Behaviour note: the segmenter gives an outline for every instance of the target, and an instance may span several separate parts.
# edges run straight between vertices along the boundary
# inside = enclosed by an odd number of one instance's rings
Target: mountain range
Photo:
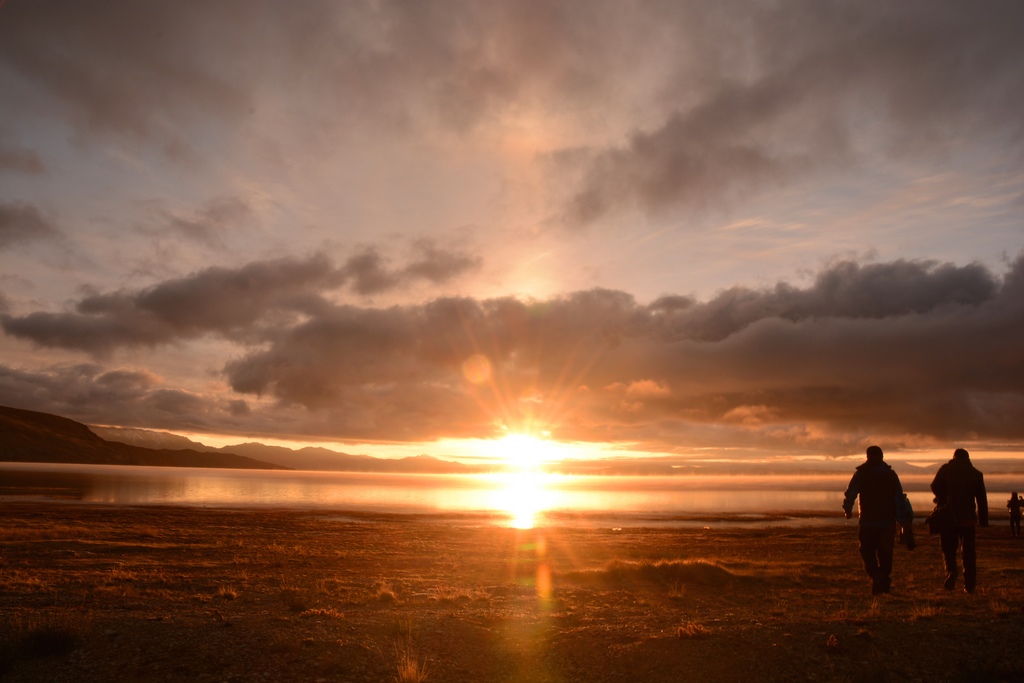
[[[424,454],[416,456],[394,459],[347,453],[318,447],[294,449],[249,442],[216,448],[170,433],[127,427],[88,426],[60,416],[10,407],[0,406],[0,461],[21,462],[105,464],[258,469],[445,474],[465,474],[505,470],[499,465],[469,465]],[[696,461],[668,456],[633,457],[623,456],[565,461],[545,465],[545,471],[574,475],[788,475],[814,475],[850,473],[859,462],[844,458],[797,461],[788,459],[753,461]],[[1024,474],[1024,461],[1019,457],[1003,457],[983,460],[982,470],[990,474]],[[923,463],[887,458],[900,474],[933,474],[939,462]]]
[[[129,444],[107,441],[96,434],[85,425],[56,415],[0,406],[0,461],[94,464],[240,468],[247,469],[290,469],[284,466],[233,453],[208,453],[190,449],[147,448]]]
[[[244,443],[222,448],[210,447],[178,435],[141,429],[112,427],[90,427],[61,416],[9,407],[0,406],[0,461],[230,468],[286,470],[290,469],[371,472],[434,473],[467,473],[481,470],[469,466],[424,455],[395,459],[376,458],[368,455],[354,455],[321,448],[292,449],[255,443]]]

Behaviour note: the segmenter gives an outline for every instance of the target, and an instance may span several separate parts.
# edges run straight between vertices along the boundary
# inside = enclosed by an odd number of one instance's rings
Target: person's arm
[[[845,492],[843,506],[845,517],[849,520],[852,516],[853,505],[859,494],[859,472],[855,472]]]
[[[934,497],[934,502],[938,505],[943,505],[947,502],[948,496],[948,488],[945,481],[945,473],[943,467],[940,467],[932,481],[930,487]]]
[[[901,482],[897,474],[893,470],[893,476],[895,495],[895,508],[897,512],[897,522],[902,526],[907,526],[912,523],[913,517],[912,509],[908,500],[902,488]]]
[[[989,514],[986,489],[984,483],[983,476],[979,471],[978,475],[976,496],[978,507],[978,517],[980,526],[987,527]]]

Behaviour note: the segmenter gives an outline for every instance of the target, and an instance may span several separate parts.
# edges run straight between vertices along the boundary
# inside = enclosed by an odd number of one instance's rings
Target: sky
[[[379,446],[382,452],[436,454],[516,434],[551,439],[583,450],[727,458],[851,455],[876,442],[888,452],[946,451],[1016,452],[1024,443],[1024,4],[1006,2],[799,0],[780,2],[620,0],[358,2],[6,0],[0,14],[0,403],[101,424],[205,435],[211,439]]]

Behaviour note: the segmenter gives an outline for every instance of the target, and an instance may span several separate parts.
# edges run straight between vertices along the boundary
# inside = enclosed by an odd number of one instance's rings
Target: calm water
[[[0,463],[0,501],[41,500],[121,505],[173,505],[246,508],[269,507],[431,515],[452,523],[493,523],[526,526],[550,524],[607,525],[770,524],[856,524],[841,517],[841,501],[849,475],[791,476],[718,476],[632,477],[507,474],[479,475],[427,475],[279,471],[17,463]],[[903,484],[920,518],[932,507],[927,476],[903,476]],[[986,477],[992,508],[998,509],[1020,478]]]

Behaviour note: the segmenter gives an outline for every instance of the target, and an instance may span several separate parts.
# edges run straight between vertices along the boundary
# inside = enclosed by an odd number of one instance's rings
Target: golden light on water
[[[535,472],[516,472],[500,475],[504,484],[498,493],[497,507],[509,513],[509,526],[518,529],[531,529],[535,527],[539,514],[552,507],[554,503],[555,493],[545,486],[548,475]]]
[[[508,512],[510,516],[509,526],[519,529],[531,529],[535,527],[540,513],[553,507],[558,493],[549,485],[552,475],[540,471],[544,464],[558,461],[566,458],[570,450],[557,442],[527,434],[513,433],[481,445],[482,454],[506,465],[510,471],[500,475],[502,485],[498,490],[497,508]]]

